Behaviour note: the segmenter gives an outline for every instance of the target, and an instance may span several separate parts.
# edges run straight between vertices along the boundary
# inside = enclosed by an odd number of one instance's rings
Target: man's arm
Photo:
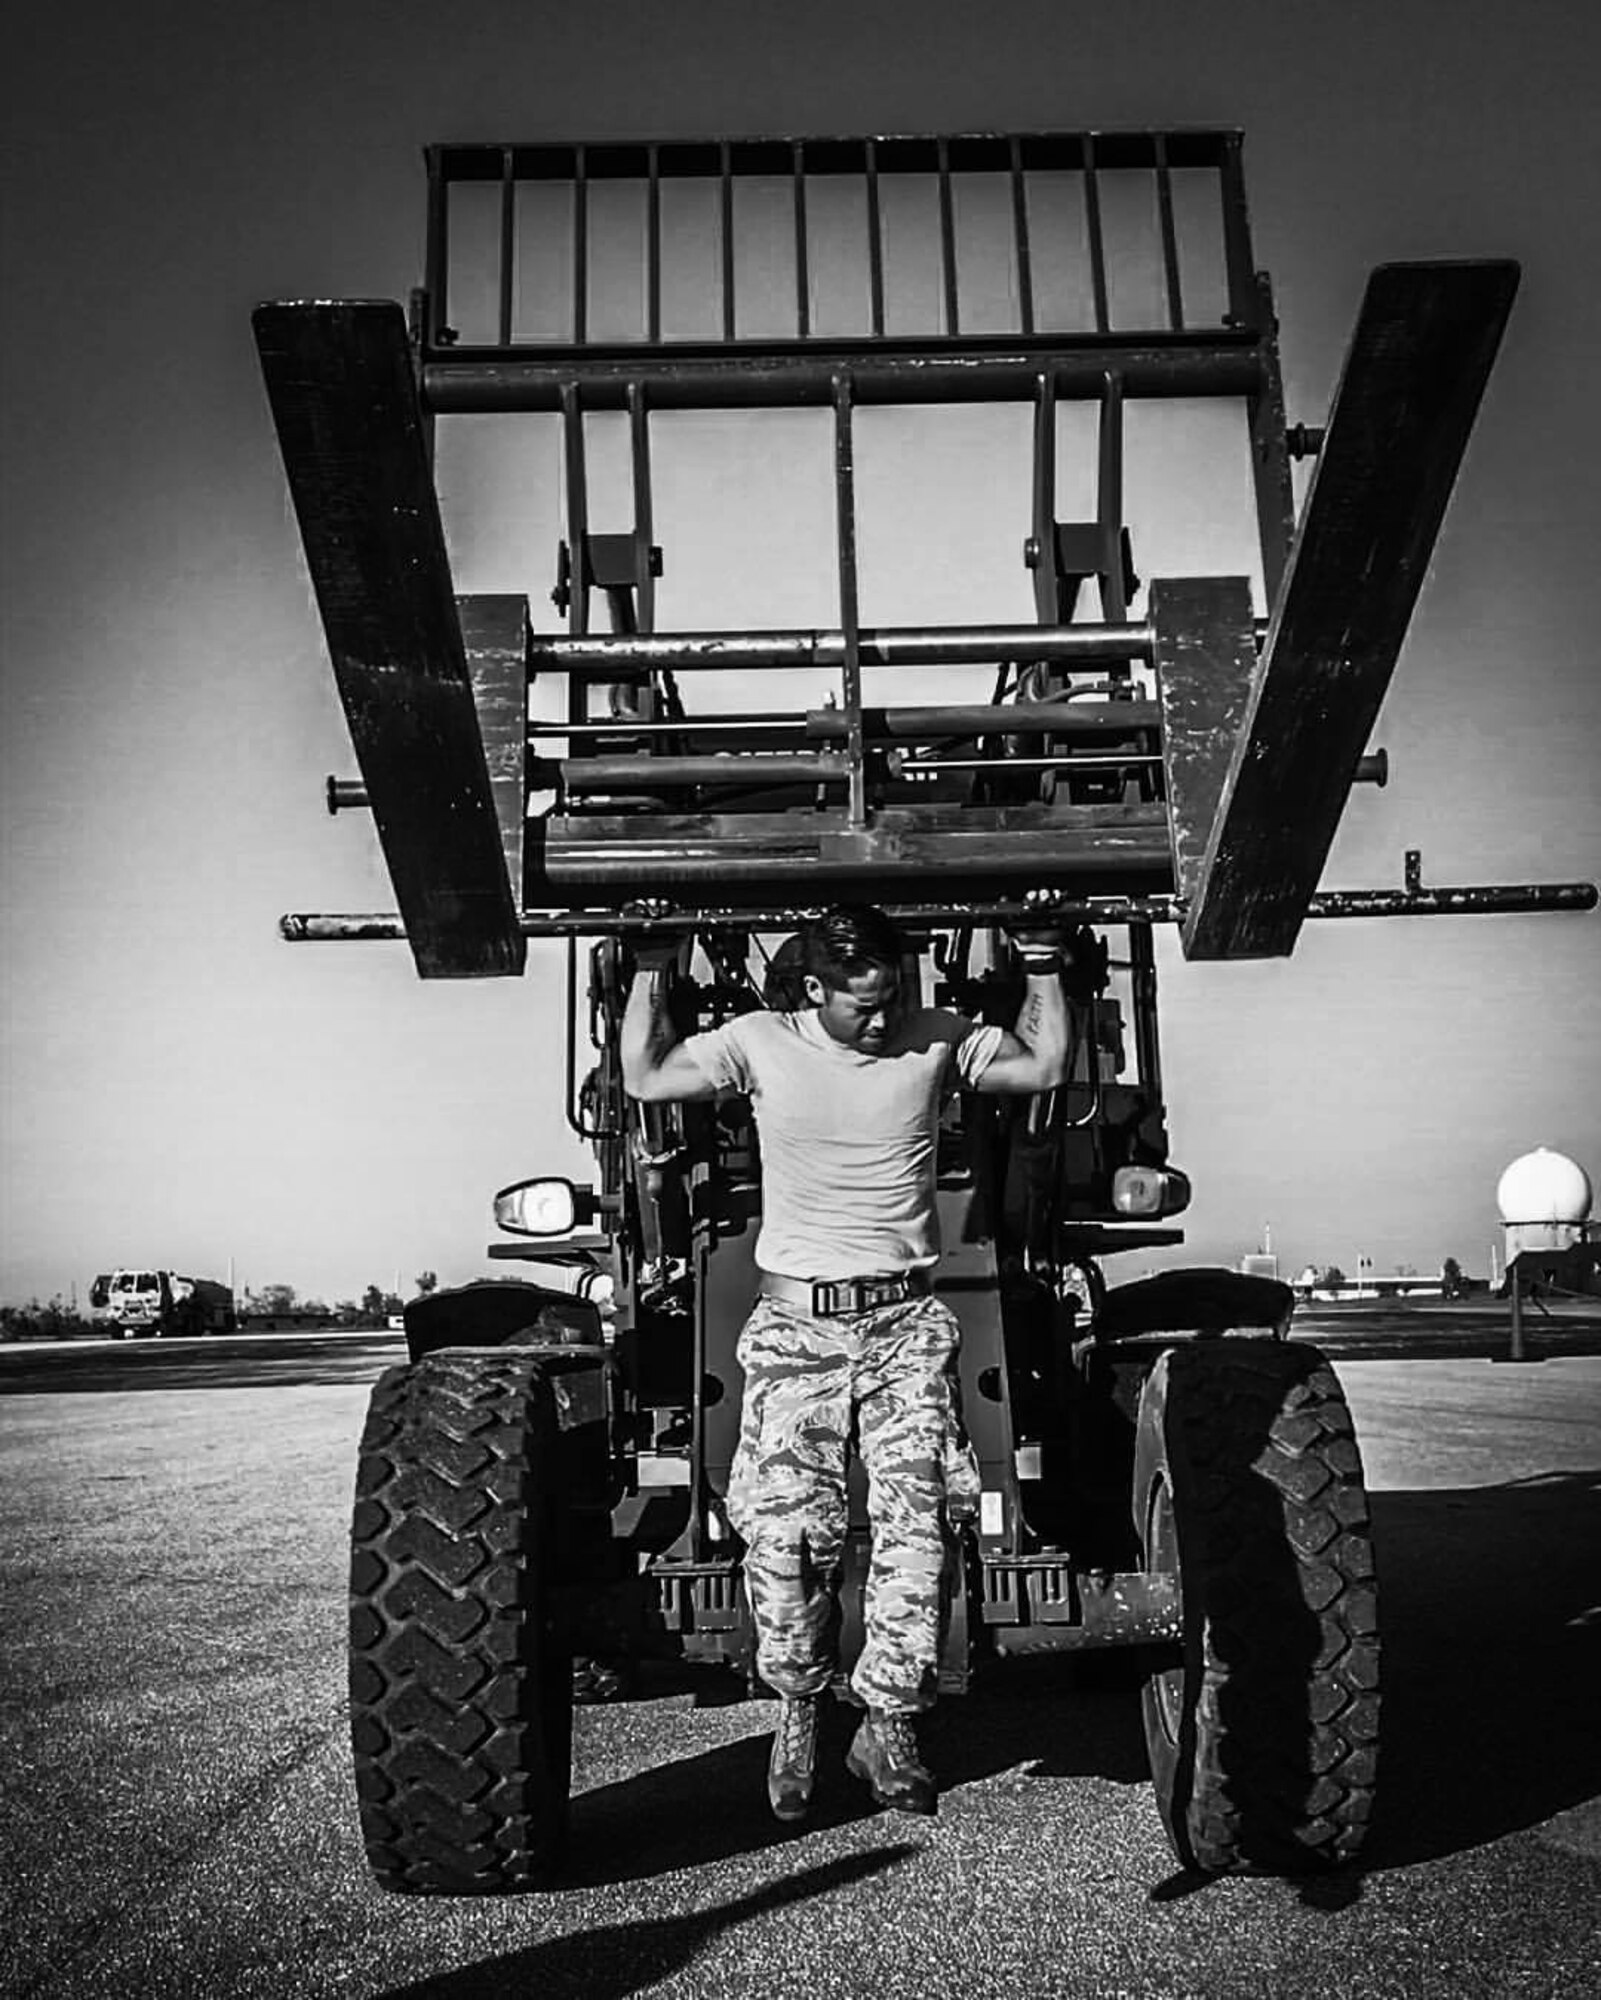
[[[1066,1081],[1071,1045],[1071,1027],[1059,961],[1053,957],[1048,962],[1042,957],[1036,967],[1025,961],[1026,991],[1013,1031],[1004,1032],[997,1052],[972,1085],[979,1094],[1027,1094],[1054,1089]]]
[[[675,1102],[712,1098],[717,1088],[679,1042],[667,1005],[669,968],[678,946],[653,945],[640,952],[621,1023],[619,1046],[624,1084],[629,1094],[642,1102]]]

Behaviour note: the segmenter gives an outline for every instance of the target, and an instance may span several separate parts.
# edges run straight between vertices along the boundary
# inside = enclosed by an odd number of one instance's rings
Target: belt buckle
[[[812,1286],[812,1313],[819,1316],[842,1316],[903,1302],[911,1296],[911,1279],[886,1277],[877,1279],[863,1278],[833,1281],[815,1281]]]

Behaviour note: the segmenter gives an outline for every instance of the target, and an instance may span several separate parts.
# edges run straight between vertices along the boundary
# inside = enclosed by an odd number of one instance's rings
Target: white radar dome
[[[1504,1223],[1525,1223],[1581,1224],[1589,1215],[1593,1198],[1591,1183],[1583,1168],[1566,1156],[1542,1147],[1515,1160],[1503,1173],[1497,1186],[1497,1204]]]

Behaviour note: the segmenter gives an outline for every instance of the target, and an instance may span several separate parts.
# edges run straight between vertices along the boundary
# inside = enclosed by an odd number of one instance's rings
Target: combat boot
[[[847,1754],[847,1770],[870,1785],[874,1800],[880,1806],[929,1815],[935,1811],[936,1789],[932,1774],[921,1761],[912,1716],[870,1708],[859,1728]]]
[[[768,1768],[768,1797],[776,1818],[790,1822],[802,1820],[810,1808],[815,1770],[819,1696],[783,1697]]]

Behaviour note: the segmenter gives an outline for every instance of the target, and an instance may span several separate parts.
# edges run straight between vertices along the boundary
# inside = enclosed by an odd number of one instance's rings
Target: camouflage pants
[[[851,1686],[867,1705],[901,1713],[930,1706],[937,1683],[947,1519],[976,1512],[979,1475],[960,1428],[953,1366],[960,1330],[951,1309],[929,1297],[851,1315],[822,1317],[761,1297],[742,1331],[737,1353],[745,1374],[741,1435],[727,1495],[729,1518],[746,1543],[745,1576],[756,1627],[758,1672],[781,1695],[821,1693],[833,1675],[837,1587],[847,1531],[846,1460],[853,1429],[868,1477],[872,1551],[864,1608],[864,1643]]]

